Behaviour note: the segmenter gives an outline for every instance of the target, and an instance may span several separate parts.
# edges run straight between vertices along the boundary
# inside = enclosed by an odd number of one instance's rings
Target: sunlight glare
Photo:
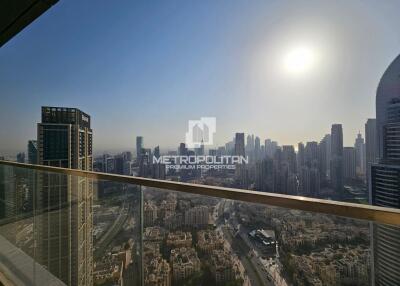
[[[315,52],[311,48],[304,46],[300,46],[294,48],[287,53],[284,59],[284,66],[286,71],[290,73],[297,74],[301,74],[306,72],[310,70],[314,64],[315,60]]]

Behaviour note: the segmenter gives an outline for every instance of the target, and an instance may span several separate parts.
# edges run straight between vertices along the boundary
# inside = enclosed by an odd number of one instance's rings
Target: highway
[[[124,201],[123,205],[119,214],[117,218],[112,225],[96,244],[96,248],[94,252],[94,256],[97,258],[102,256],[106,247],[107,247],[122,228],[127,219],[129,214],[130,204]]]
[[[214,215],[217,227],[221,229],[223,233],[225,238],[231,246],[232,250],[236,253],[245,269],[246,273],[250,280],[252,286],[275,286],[271,281],[272,280],[264,270],[264,266],[257,264],[261,261],[256,257],[254,257],[252,249],[246,242],[241,235],[233,236],[236,234],[233,226],[230,220],[224,220],[224,212],[232,213],[232,209],[231,209],[233,202],[226,200],[221,200],[217,206]]]

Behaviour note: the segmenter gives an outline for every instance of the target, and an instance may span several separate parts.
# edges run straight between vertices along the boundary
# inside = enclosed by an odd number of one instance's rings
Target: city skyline
[[[136,135],[144,136],[149,146],[155,146],[162,142],[162,148],[174,148],[184,140],[188,120],[194,120],[204,116],[215,116],[217,120],[216,147],[231,140],[235,132],[244,132],[275,140],[283,144],[296,146],[298,142],[317,141],[328,132],[332,123],[343,124],[344,146],[352,146],[356,135],[368,118],[375,118],[374,105],[376,87],[385,68],[398,53],[400,38],[391,27],[398,26],[399,20],[395,12],[400,4],[391,2],[382,7],[372,2],[365,4],[354,2],[328,3],[308,2],[294,7],[287,3],[255,2],[251,5],[233,1],[227,10],[223,3],[204,2],[200,4],[166,3],[154,6],[146,3],[129,3],[119,6],[100,5],[94,9],[90,4],[62,2],[5,45],[0,53],[0,81],[2,96],[1,121],[14,127],[1,130],[2,143],[0,152],[18,152],[26,149],[26,142],[35,137],[35,123],[40,119],[37,110],[46,105],[77,107],[91,114],[95,121],[96,152],[133,149]],[[293,65],[299,53],[304,58],[313,56],[313,65],[301,74]],[[378,38],[370,43],[371,32]],[[73,15],[75,20],[72,25],[70,19]],[[98,17],[107,21],[97,21]]]
[[[221,147],[225,148],[227,144],[234,143],[235,139],[235,134],[242,133],[246,136],[253,136],[262,142],[260,146],[264,148],[265,146],[264,142],[271,142],[278,145],[275,145],[280,148],[287,146],[292,146],[297,155],[298,151],[298,144],[303,144],[316,142],[317,143],[325,139],[326,136],[330,136],[330,131],[324,134],[321,134],[319,139],[310,138],[302,140],[293,145],[277,141],[273,138],[263,138],[255,134],[244,132],[233,132],[233,138],[229,139],[225,142],[221,142],[221,144],[216,143],[212,145],[203,147],[205,151],[216,150]],[[100,156],[105,154],[116,155],[126,152],[136,153],[136,158],[139,158],[137,146],[137,141],[136,143],[128,147],[100,149],[93,148],[93,156]],[[176,146],[171,146],[169,147],[156,142],[154,144],[147,144],[147,139],[146,142],[144,136],[137,135],[134,138],[136,141],[138,137],[142,138],[142,148],[153,149],[158,148],[160,153],[165,154],[179,150],[180,143],[186,145],[185,141],[177,143]],[[28,155],[31,141],[36,141],[36,136],[28,140],[24,149],[7,150],[9,151],[0,150],[0,155],[12,158],[20,156]],[[349,140],[349,144],[343,146],[344,148],[349,147],[355,147],[358,136],[365,140],[365,129],[360,129],[358,133],[354,136],[353,141]],[[370,120],[377,120],[374,118],[368,118],[365,124]],[[196,150],[196,148],[187,148],[191,150]],[[345,143],[345,138],[342,139]],[[245,145],[247,148],[247,143]]]

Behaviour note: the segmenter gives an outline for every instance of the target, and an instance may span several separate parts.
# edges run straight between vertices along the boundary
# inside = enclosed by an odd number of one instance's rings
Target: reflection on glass
[[[22,280],[21,285],[42,285],[51,278],[61,285],[112,285],[116,283],[122,285],[141,285],[140,238],[140,193],[136,186],[111,182],[97,181],[83,177],[0,166],[0,174],[1,216],[0,237],[8,243],[1,243],[2,248],[10,244],[18,255],[10,254],[9,265],[2,265],[1,272],[14,274],[13,278],[18,280],[22,271],[26,277]],[[31,262],[28,272],[24,265]]]
[[[235,201],[145,188],[144,193],[144,253],[145,283],[152,285],[149,281],[172,281],[172,285],[369,285],[371,264],[369,229],[368,223],[338,217],[264,206]],[[169,277],[165,274],[170,267],[172,270]]]
[[[0,195],[1,201],[0,236],[0,274],[17,285],[232,285],[371,285],[374,278],[373,273],[371,247],[379,248],[380,244],[371,240],[371,233],[378,231],[381,236],[395,226],[378,225],[370,229],[370,222],[243,202],[107,181],[94,180],[83,177],[0,166]]]

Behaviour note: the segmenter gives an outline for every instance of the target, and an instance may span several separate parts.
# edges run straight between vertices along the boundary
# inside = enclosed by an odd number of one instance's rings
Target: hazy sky
[[[216,143],[222,144],[231,139],[235,132],[255,133],[263,139],[272,138],[282,144],[296,144],[300,141],[320,140],[329,131],[332,123],[343,123],[345,145],[352,145],[358,129],[363,131],[366,118],[375,116],[375,92],[381,74],[400,51],[400,1],[247,1],[241,0],[211,1],[61,1],[0,49],[0,122],[0,152],[25,150],[27,140],[36,137],[36,124],[40,119],[40,107],[44,105],[77,107],[91,115],[95,137],[94,145],[96,151],[134,148],[136,135],[144,135],[146,147],[174,147],[184,140],[188,120],[213,115],[217,118]],[[312,58],[303,72],[293,72],[286,68],[288,55],[302,48],[309,50]]]

